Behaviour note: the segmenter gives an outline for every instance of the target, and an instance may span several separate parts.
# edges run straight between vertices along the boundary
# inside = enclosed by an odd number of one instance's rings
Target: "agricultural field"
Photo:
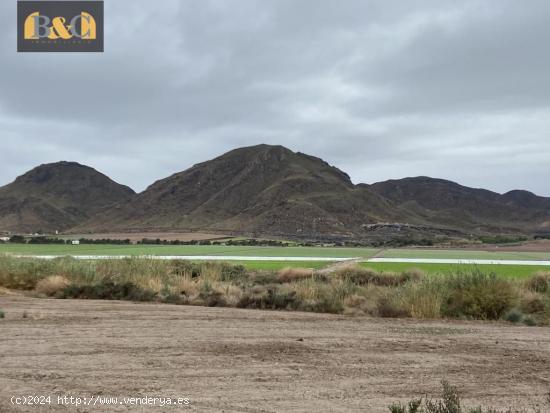
[[[550,260],[550,252],[530,251],[488,251],[476,250],[454,249],[388,249],[376,255],[382,258],[414,258],[437,259],[489,260]]]
[[[106,255],[114,256],[119,255],[127,255],[138,256],[142,255],[169,256],[247,256],[270,257],[322,257],[349,258],[370,258],[380,250],[372,248],[306,247],[269,247],[247,246],[218,246],[182,245],[178,246],[156,245],[77,245],[35,244],[0,244],[0,254],[5,253],[28,255]]]
[[[445,275],[454,274],[463,271],[467,272],[477,268],[487,273],[494,273],[501,277],[512,278],[527,278],[539,272],[550,272],[550,266],[516,265],[482,265],[482,266],[466,264],[450,264],[428,263],[390,263],[368,262],[362,262],[360,265],[364,268],[370,268],[377,271],[392,272],[402,272],[414,269],[419,269],[430,275]]]

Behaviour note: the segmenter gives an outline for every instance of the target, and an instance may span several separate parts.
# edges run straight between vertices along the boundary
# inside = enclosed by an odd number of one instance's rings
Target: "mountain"
[[[482,232],[534,232],[548,228],[550,224],[550,198],[539,197],[527,191],[512,191],[503,195],[483,189],[469,188],[447,180],[424,177],[414,177],[381,182],[368,186],[372,191],[389,200],[400,210],[413,212],[425,222],[433,224]]]
[[[92,168],[72,162],[59,162],[39,166],[19,177],[12,183],[0,188],[0,231],[27,232],[65,230],[81,223],[97,213],[103,208],[116,203],[127,202],[134,196],[134,192],[128,187],[118,184]]]
[[[121,230],[193,230],[197,229],[254,235],[270,235],[314,238],[329,236],[352,236],[361,230],[361,225],[403,218],[393,213],[393,208],[384,198],[366,188],[355,186],[348,175],[318,158],[301,153],[296,153],[281,146],[258,145],[234,150],[212,160],[198,164],[187,170],[156,182],[127,204],[121,205],[93,219],[81,228],[91,231],[99,231],[115,228]]]
[[[466,187],[450,181],[426,177],[405,178],[371,184],[353,184],[347,174],[321,159],[279,146],[258,145],[237,149],[156,182],[138,195],[89,167],[66,162],[41,166],[16,179],[13,183],[0,189],[0,230],[23,231],[44,231],[63,230],[75,233],[125,231],[191,231],[195,230],[260,237],[277,237],[317,240],[386,240],[390,238],[422,239],[438,236],[466,236],[473,233],[548,233],[550,229],[550,199],[519,190],[501,194],[486,190]]]

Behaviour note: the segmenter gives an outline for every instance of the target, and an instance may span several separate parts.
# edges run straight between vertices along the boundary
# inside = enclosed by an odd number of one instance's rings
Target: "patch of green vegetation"
[[[5,313],[4,311],[0,309],[0,319],[6,318],[5,317]]]
[[[417,258],[440,259],[480,259],[495,260],[499,259],[504,260],[550,260],[550,253],[546,252],[499,252],[479,251],[456,249],[457,250],[429,249],[414,249],[390,249],[383,252],[379,257],[390,258]]]
[[[550,271],[550,266],[514,265],[482,265],[460,264],[417,263],[376,263],[364,262],[359,265],[365,268],[370,268],[379,271],[386,271],[401,272],[413,269],[419,269],[431,275],[446,275],[466,270],[467,271],[476,268],[480,268],[483,272],[495,273],[502,277],[511,278],[527,278],[541,271]]]

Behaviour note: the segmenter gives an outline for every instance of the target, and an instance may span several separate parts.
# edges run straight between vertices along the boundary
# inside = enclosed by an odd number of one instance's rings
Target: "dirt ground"
[[[391,320],[289,312],[276,312],[101,301],[39,299],[3,294],[0,305],[7,315],[0,322],[0,412],[171,412],[176,411],[227,412],[388,412],[387,405],[396,400],[405,400],[424,394],[438,394],[443,377],[458,386],[468,402],[502,407],[535,404],[550,388],[550,329],[475,322],[420,322],[409,320]],[[77,408],[57,405],[57,399],[49,406],[11,406],[10,397],[23,395],[151,397],[189,397],[191,407],[139,407],[126,405]]]
[[[131,242],[135,242],[140,241],[145,238],[152,239],[158,239],[170,241],[180,240],[178,241],[207,240],[227,239],[227,236],[217,234],[193,232],[180,233],[174,232],[138,232],[134,233],[110,233],[82,234],[72,236],[74,237],[81,237],[91,239],[108,239],[123,240],[130,239]]]

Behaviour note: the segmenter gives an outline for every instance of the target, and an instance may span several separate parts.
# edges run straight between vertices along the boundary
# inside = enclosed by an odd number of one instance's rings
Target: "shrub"
[[[341,279],[345,279],[357,285],[362,286],[371,284],[373,285],[389,287],[394,287],[402,285],[412,280],[419,280],[423,275],[423,271],[415,269],[398,274],[391,272],[381,272],[368,268],[363,268],[356,265],[353,265],[342,268],[334,274]]]
[[[255,272],[251,278],[251,280],[254,284],[259,285],[265,285],[278,283],[279,281],[278,275],[270,271],[257,271],[259,272]]]
[[[395,403],[389,406],[390,413],[530,413],[544,413],[539,407],[523,408],[521,410],[510,408],[503,410],[499,410],[492,408],[485,409],[481,407],[471,408],[473,407],[463,407],[460,396],[457,389],[446,381],[442,381],[443,391],[440,399],[430,399],[428,398],[414,399],[407,404]],[[550,392],[547,396],[546,404],[550,406]]]
[[[516,323],[520,322],[523,318],[523,314],[518,310],[517,309],[513,309],[509,311],[504,315],[504,319],[509,322]]]
[[[550,272],[538,272],[526,281],[526,287],[531,291],[539,293],[547,293],[550,289]]]
[[[238,307],[242,308],[265,309],[271,309],[275,310],[280,309],[296,309],[298,304],[295,291],[283,291],[276,285],[269,285],[264,288],[259,289],[257,288],[253,288],[245,292],[238,304]]]
[[[538,296],[532,296],[524,298],[521,302],[520,307],[522,311],[529,314],[542,313],[545,311],[546,307],[545,302]]]
[[[523,319],[523,323],[528,326],[536,326],[537,324],[537,323],[533,317],[529,316]]]
[[[442,307],[442,314],[446,316],[458,318],[463,317],[477,319],[499,319],[512,307],[516,296],[516,292],[510,280],[499,278],[494,274],[485,274],[476,269],[469,273],[459,273],[447,278],[445,287],[449,290]]]
[[[236,265],[225,263],[220,263],[221,267],[221,273],[220,280],[227,282],[234,282],[236,283],[245,281],[249,279],[248,273],[246,269],[243,265]]]
[[[292,282],[303,279],[310,278],[313,276],[313,270],[309,269],[301,268],[296,268],[286,267],[288,268],[281,269],[278,273],[277,280],[282,283],[287,283]]]
[[[64,277],[59,275],[54,276],[50,276],[39,281],[37,283],[35,287],[35,291],[40,294],[43,294],[47,296],[52,296],[60,292],[71,283]]]
[[[4,311],[0,309],[0,319],[6,318],[5,317],[5,313]]]
[[[395,403],[389,407],[391,413],[421,413],[422,398],[421,399],[415,400],[410,401],[407,405],[403,405],[400,403]]]
[[[110,281],[107,281],[102,283],[94,285],[69,285],[60,293],[60,298],[102,299],[140,301],[151,301],[155,299],[155,295],[153,292],[145,290],[132,283],[128,282],[120,284],[116,284]]]
[[[392,301],[391,297],[386,296],[379,299],[377,305],[377,311],[379,316],[389,318],[400,318],[411,317],[410,311],[406,308],[401,303],[394,299]]]

